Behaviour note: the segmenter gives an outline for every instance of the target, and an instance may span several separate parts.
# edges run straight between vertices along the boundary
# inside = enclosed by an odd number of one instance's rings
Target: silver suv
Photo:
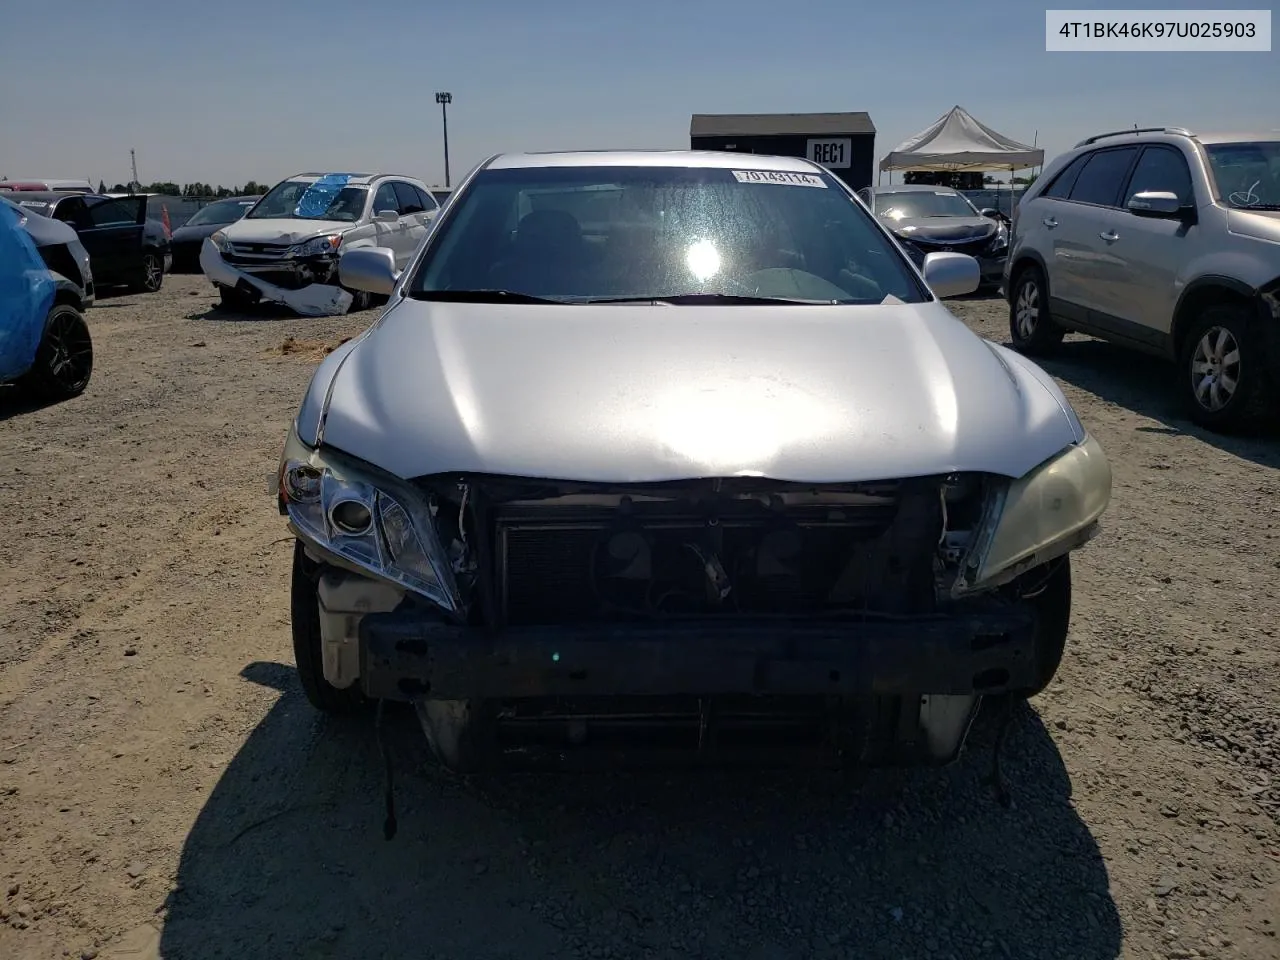
[[[1228,429],[1280,399],[1280,133],[1199,136],[1181,128],[1152,128],[1104,134],[1088,138],[1052,162],[1024,195],[1013,215],[1013,233],[1005,276],[1012,345],[1023,354],[1044,356],[1061,343],[1065,332],[1077,331],[1176,362],[1178,388],[1194,421],[1213,429]]]

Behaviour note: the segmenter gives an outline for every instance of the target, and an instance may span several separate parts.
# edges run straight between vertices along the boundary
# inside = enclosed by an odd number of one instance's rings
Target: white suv
[[[270,189],[242,219],[215,232],[203,246],[200,261],[203,272],[219,290],[223,303],[236,306],[264,299],[284,304],[301,313],[311,315],[337,314],[370,306],[369,294],[344,290],[338,283],[337,263],[341,253],[357,247],[389,248],[399,269],[408,264],[439,210],[439,204],[422,180],[391,174],[309,173],[290,177]]]
[[[1177,362],[1177,384],[1193,420],[1213,429],[1230,429],[1247,416],[1272,408],[1280,393],[1280,133],[1199,136],[1179,127],[1116,132],[1091,137],[1053,161],[1025,194],[1014,212],[1013,231],[1005,275],[1013,347],[1029,355],[1045,355],[1058,345],[1067,331],[1078,331]]]

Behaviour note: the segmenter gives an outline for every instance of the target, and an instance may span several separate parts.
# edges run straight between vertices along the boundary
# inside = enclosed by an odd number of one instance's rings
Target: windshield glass
[[[484,170],[453,201],[408,290],[412,297],[446,296],[451,291],[494,291],[566,302],[687,297],[748,297],[848,303],[879,303],[891,296],[910,303],[930,299],[902,256],[840,184],[827,174],[649,166],[575,166]]]
[[[24,213],[33,213],[44,216],[48,216],[52,207],[51,202],[40,200],[15,199],[11,202],[18,206]],[[20,197],[20,194],[15,194],[14,197]]]
[[[208,205],[200,209],[186,222],[186,226],[212,225],[227,224],[239,220],[252,205],[254,201],[250,200],[223,200]]]
[[[879,193],[875,195],[875,211],[881,217],[892,220],[938,217],[975,217],[979,212],[960,194],[953,192],[913,191]]]
[[[306,219],[354,222],[362,216],[368,190],[362,186],[341,186],[336,189],[327,189],[318,182],[297,180],[283,182],[272,188],[245,219]]]
[[[1223,202],[1232,207],[1247,209],[1280,209],[1280,141],[1262,141],[1210,144],[1205,145],[1211,171]]]

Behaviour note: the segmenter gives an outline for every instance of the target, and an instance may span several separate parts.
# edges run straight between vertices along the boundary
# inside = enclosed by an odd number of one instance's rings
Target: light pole
[[[445,170],[445,184],[446,188],[450,187],[450,174],[448,140],[447,107],[452,101],[452,94],[448,92],[435,92],[435,101],[441,105],[442,113],[443,135]]]

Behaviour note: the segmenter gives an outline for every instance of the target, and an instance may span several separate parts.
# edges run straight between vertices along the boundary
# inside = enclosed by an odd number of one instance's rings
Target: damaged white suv
[[[224,306],[243,307],[263,300],[282,304],[305,316],[334,315],[370,307],[373,298],[367,292],[345,290],[337,277],[338,257],[347,250],[370,246],[388,249],[398,267],[406,266],[439,210],[439,205],[423,181],[398,175],[350,173],[310,173],[293,176],[274,186],[242,219],[219,230],[203,243],[200,260],[202,270],[218,289]]]

